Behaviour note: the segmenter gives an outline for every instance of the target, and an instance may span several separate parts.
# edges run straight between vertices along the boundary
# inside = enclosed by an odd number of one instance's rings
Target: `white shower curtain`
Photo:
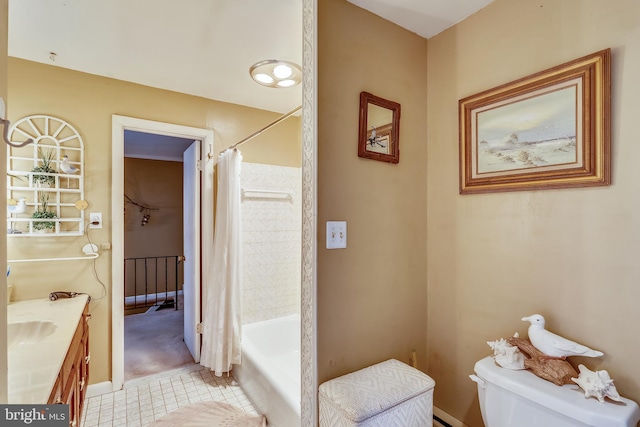
[[[203,286],[203,336],[201,356],[201,364],[211,369],[217,377],[231,370],[231,364],[241,364],[241,351],[240,347],[241,333],[242,264],[241,260],[242,250],[240,215],[240,199],[241,195],[240,178],[242,155],[238,149],[227,149],[219,155],[217,166],[217,194],[213,251],[213,260],[205,274]]]

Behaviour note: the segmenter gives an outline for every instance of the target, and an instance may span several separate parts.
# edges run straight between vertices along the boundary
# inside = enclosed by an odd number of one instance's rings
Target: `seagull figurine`
[[[26,198],[22,197],[17,203],[14,199],[8,200],[7,209],[8,213],[13,216],[14,215],[20,214],[25,212],[27,207],[26,202]],[[8,234],[20,234],[21,232],[17,230],[13,227],[13,220],[11,223],[11,228],[7,229]]]
[[[70,164],[69,160],[67,155],[64,155],[60,164],[59,167],[61,171],[67,174],[73,174],[78,173],[79,169]]]
[[[73,174],[78,173],[79,169],[70,164],[67,154],[62,157],[62,160],[59,165],[60,170],[66,174]],[[67,177],[67,189],[69,186],[69,177]]]
[[[26,198],[22,197],[24,198],[20,198],[18,202],[13,201],[13,203],[17,203],[14,205],[7,205],[7,209],[10,214],[17,214],[24,213],[26,209]]]
[[[545,330],[545,320],[543,315],[535,314],[528,317],[524,317],[520,320],[530,322],[531,324],[528,329],[528,335],[531,342],[538,350],[553,358],[565,359],[568,356],[575,356],[598,357],[603,356],[602,352],[591,349],[585,346],[559,336],[549,331]]]

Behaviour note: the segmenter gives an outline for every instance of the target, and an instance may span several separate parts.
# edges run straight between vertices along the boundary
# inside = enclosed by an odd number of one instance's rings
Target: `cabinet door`
[[[78,383],[78,373],[77,369],[72,369],[70,377],[66,379],[65,386],[63,393],[63,402],[69,405],[69,426],[78,426],[79,419],[77,421],[78,407],[77,395]]]
[[[91,316],[88,312],[88,304],[85,308],[81,322],[83,326],[83,334],[79,350],[79,376],[80,380],[78,398],[78,408],[77,419],[81,420],[84,402],[88,385],[89,379],[90,354],[89,347],[89,327],[88,322]]]
[[[88,320],[91,316],[88,312],[88,306],[87,306],[79,323],[66,356],[63,362],[62,367],[49,398],[48,403],[52,404],[59,403],[64,403],[69,405],[69,422],[70,426],[79,426],[81,419],[85,395],[88,384],[89,372],[89,333]]]

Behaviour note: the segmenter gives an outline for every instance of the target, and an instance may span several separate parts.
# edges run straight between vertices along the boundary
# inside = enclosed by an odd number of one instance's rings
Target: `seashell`
[[[579,370],[579,377],[571,379],[584,390],[586,399],[592,396],[597,398],[600,403],[604,403],[606,397],[619,402],[621,399],[614,384],[607,371],[603,370],[599,371],[592,371],[581,364],[578,366]]]
[[[505,339],[501,338],[500,340],[488,342],[487,343],[494,352],[494,358],[497,364],[504,368],[515,370],[521,370],[525,369],[524,364],[524,356],[517,347],[510,345]]]

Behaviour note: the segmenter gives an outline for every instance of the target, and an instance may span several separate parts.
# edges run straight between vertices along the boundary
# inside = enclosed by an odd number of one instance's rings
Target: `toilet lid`
[[[474,369],[478,377],[487,383],[495,385],[571,418],[590,426],[603,426],[620,427],[635,426],[640,419],[640,409],[636,402],[621,397],[622,404],[607,400],[602,404],[594,397],[586,398],[583,391],[577,384],[571,385],[558,386],[539,377],[527,370],[512,370],[503,368],[496,364],[491,355],[477,362]]]

